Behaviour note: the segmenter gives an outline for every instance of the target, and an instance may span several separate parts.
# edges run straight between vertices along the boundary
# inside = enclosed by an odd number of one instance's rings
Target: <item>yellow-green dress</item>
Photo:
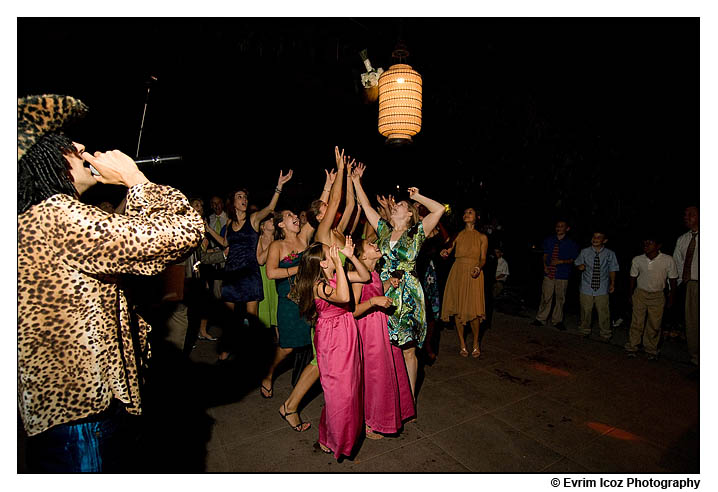
[[[278,296],[274,279],[268,279],[266,272],[266,265],[261,265],[260,270],[264,295],[264,299],[259,303],[258,310],[258,316],[260,320],[267,328],[277,325],[277,316]]]

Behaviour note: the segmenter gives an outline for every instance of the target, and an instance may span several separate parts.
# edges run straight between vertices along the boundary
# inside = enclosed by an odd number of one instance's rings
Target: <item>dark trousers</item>
[[[57,473],[102,472],[118,473],[127,471],[126,457],[135,453],[128,453],[133,434],[129,428],[127,416],[120,403],[114,400],[109,408],[101,413],[79,420],[55,426],[40,434],[28,438],[26,446],[26,459],[28,471],[32,473]]]

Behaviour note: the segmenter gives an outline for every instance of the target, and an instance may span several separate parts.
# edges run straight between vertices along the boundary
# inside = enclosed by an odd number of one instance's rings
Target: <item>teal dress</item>
[[[291,287],[290,282],[294,283],[295,275],[288,279],[284,278],[275,280],[278,297],[277,310],[277,326],[279,334],[279,346],[283,348],[294,348],[306,346],[312,344],[310,325],[300,316],[298,305],[286,297]],[[290,268],[298,265],[301,257],[301,253],[294,253],[281,259],[279,263],[279,268]]]
[[[393,229],[389,222],[379,218],[377,230],[378,239],[377,243],[383,255],[383,263],[380,275],[382,281],[389,279],[396,270],[403,270],[404,274],[398,288],[390,287],[385,295],[393,300],[393,309],[388,320],[388,330],[391,343],[400,347],[413,343],[422,348],[426,333],[426,316],[424,294],[421,284],[416,272],[416,259],[426,236],[421,222],[413,226],[403,234],[392,249],[390,243],[390,237]]]

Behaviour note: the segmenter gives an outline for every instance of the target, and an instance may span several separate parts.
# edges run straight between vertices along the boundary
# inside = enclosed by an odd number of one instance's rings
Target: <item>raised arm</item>
[[[347,158],[344,154],[344,150],[340,153],[338,147],[335,147],[335,156],[337,168],[337,176],[332,185],[325,214],[317,229],[315,236],[315,240],[324,244],[330,245],[331,241],[330,232],[333,221],[338,209],[340,200],[344,174]]]
[[[355,166],[352,175],[352,179],[355,189],[357,198],[363,209],[368,222],[375,231],[378,226],[378,222],[380,217],[376,210],[372,206],[361,184],[361,178],[363,175],[365,167],[361,162]]]
[[[260,266],[265,264],[267,261],[269,249],[272,243],[270,243],[265,249],[262,245],[261,236],[257,243],[257,250],[256,255],[258,263]]]
[[[330,195],[331,188],[336,178],[336,173],[337,175],[335,168],[329,171],[325,170],[326,177],[322,193],[319,198],[323,202],[327,203]]]
[[[422,221],[424,231],[432,231],[437,225],[442,215],[444,214],[445,210],[444,206],[440,203],[434,200],[420,194],[418,188],[414,187],[410,187],[408,190],[410,199],[414,200],[426,207],[429,213]]]
[[[363,263],[359,259],[354,256],[354,245],[351,236],[345,236],[345,244],[341,252],[354,265],[356,270],[347,273],[348,280],[351,282],[365,282],[371,279],[371,274]]]
[[[291,179],[294,171],[290,169],[287,175],[283,175],[281,169],[277,184],[269,204],[264,208],[250,215],[250,222],[252,227],[256,232],[258,230],[259,223],[270,213],[274,211],[280,195],[282,191],[283,185]]]
[[[362,213],[362,209],[361,204],[357,203],[357,209],[353,223],[353,224],[350,230],[350,235],[353,235],[360,220],[361,215]]]
[[[354,187],[351,178],[352,164],[350,163],[346,165],[347,175],[346,196],[345,201],[345,208],[339,223],[336,229],[339,233],[343,234],[351,218],[355,203],[355,196]]]
[[[331,290],[327,293],[324,288],[320,288],[319,285],[315,285],[314,290],[316,296],[336,304],[343,304],[347,303],[351,300],[349,284],[345,272],[338,254],[338,248],[335,244],[329,247],[329,259],[334,263],[336,272],[336,288]]]

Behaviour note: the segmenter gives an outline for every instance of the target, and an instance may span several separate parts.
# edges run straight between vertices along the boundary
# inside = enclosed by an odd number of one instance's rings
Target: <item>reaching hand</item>
[[[335,242],[330,246],[329,251],[329,256],[332,261],[337,269],[341,266],[341,261],[338,255],[338,248]]]
[[[385,208],[388,208],[388,202],[387,198],[382,195],[376,195],[377,200],[380,205]]]
[[[409,187],[407,190],[409,194],[409,198],[413,200],[415,195],[419,195],[419,191],[418,188],[414,187]]]
[[[346,167],[347,174],[350,178],[353,170],[353,168],[356,164],[356,160],[352,158],[351,162],[348,163]],[[348,159],[349,159],[348,155],[347,158]]]
[[[362,178],[365,170],[365,166],[361,161],[354,166],[354,169],[352,173],[352,177],[353,179],[357,179]]]
[[[343,169],[346,164],[346,157],[344,154],[344,150],[343,148],[340,154],[338,147],[339,146],[335,146],[335,155],[336,165],[339,170]]]
[[[355,246],[354,245],[351,236],[346,235],[348,236],[345,236],[345,245],[343,249],[341,250],[342,254],[344,254],[345,257],[349,258],[353,255]]]
[[[327,187],[326,185],[331,186],[334,182],[336,178],[336,170],[332,169],[329,173],[325,168],[326,180],[326,182],[325,188]]]
[[[293,171],[294,170],[290,169],[287,175],[283,175],[281,169],[280,172],[279,178],[277,183],[277,187],[280,188],[293,177]]]

